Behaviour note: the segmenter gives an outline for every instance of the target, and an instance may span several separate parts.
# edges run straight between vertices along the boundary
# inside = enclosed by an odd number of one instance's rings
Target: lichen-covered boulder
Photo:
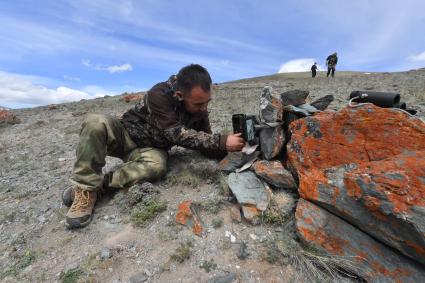
[[[140,102],[144,97],[144,93],[137,93],[133,94],[129,94],[125,95],[120,99],[123,101],[127,103],[132,102]]]
[[[343,268],[361,276],[369,282],[425,282],[425,270],[422,265],[404,256],[397,253],[392,249],[381,243],[352,225],[322,208],[306,200],[300,199],[297,206],[296,213],[296,226],[297,232],[303,241],[323,251],[336,258],[340,258]]]
[[[298,174],[300,196],[315,203],[348,221],[365,232],[419,262],[425,265],[425,126],[423,122],[398,111],[380,108],[372,105],[368,105],[355,108],[347,108],[335,113],[325,112],[295,122],[291,125],[292,137],[288,146],[289,164],[294,172]]]
[[[3,109],[0,109],[0,125],[15,124],[17,124],[21,122],[19,118],[14,114],[11,111]]]

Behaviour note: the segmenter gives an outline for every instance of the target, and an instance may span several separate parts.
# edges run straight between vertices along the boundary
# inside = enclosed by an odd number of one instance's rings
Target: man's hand
[[[241,133],[237,133],[237,134],[228,135],[226,142],[226,150],[229,152],[233,152],[242,150],[243,146],[244,148],[245,143],[244,139],[240,136],[242,135]]]

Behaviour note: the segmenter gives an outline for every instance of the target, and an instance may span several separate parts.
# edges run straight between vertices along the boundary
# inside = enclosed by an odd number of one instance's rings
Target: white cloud
[[[111,92],[92,86],[87,87],[82,90],[78,90],[66,87],[67,86],[60,86],[56,88],[49,88],[40,84],[37,84],[30,80],[31,76],[27,76],[3,72],[0,71],[0,105],[22,104],[35,106],[75,101],[78,101],[82,99],[89,99],[103,96],[107,94],[111,95]]]
[[[113,73],[119,72],[132,71],[133,69],[132,65],[127,63],[128,64],[125,64],[117,66],[110,66],[106,68],[108,72]]]
[[[80,78],[66,75],[63,76],[64,80],[75,82],[80,82],[81,80]]]
[[[115,73],[119,72],[132,71],[133,69],[132,65],[128,63],[120,65],[106,66],[105,66],[98,64],[94,64],[90,62],[92,61],[85,59],[84,59],[81,61],[82,65],[83,65],[89,68],[99,71],[107,71],[110,73]]]
[[[410,61],[417,62],[425,62],[425,50],[424,52],[414,55],[409,56],[408,58]]]
[[[288,61],[281,65],[279,70],[278,73],[303,72],[308,72],[311,70],[311,66],[316,62],[316,60],[312,58],[302,58],[300,59],[296,59]],[[320,71],[324,70],[319,64],[318,67]]]

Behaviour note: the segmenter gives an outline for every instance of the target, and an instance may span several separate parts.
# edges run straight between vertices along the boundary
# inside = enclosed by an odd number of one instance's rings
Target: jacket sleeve
[[[170,128],[164,129],[164,136],[172,143],[186,148],[199,150],[222,151],[226,149],[226,144],[227,136],[225,135],[207,133],[203,131],[199,131],[192,129],[186,127],[181,125],[177,125]]]

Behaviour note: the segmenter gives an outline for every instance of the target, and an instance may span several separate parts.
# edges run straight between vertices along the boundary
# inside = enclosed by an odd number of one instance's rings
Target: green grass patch
[[[180,245],[170,257],[171,260],[176,261],[180,263],[184,262],[185,260],[189,259],[192,254],[193,243],[189,240],[188,239],[185,243],[181,243]]]
[[[212,226],[216,229],[217,229],[223,226],[223,220],[224,222],[223,218],[219,217],[220,218],[214,218],[212,221]]]
[[[227,197],[231,196],[230,191],[227,181],[227,175],[221,172],[217,174],[215,178],[215,182],[217,185],[219,192],[219,194],[223,196]]]
[[[220,210],[222,203],[221,199],[213,198],[214,199],[210,199],[200,202],[199,204],[201,208],[209,213],[213,214],[217,214]]]
[[[0,279],[2,279],[8,276],[13,275],[11,276],[16,276],[19,272],[27,267],[32,264],[36,257],[34,252],[27,250],[23,255],[19,257],[17,261],[10,267],[6,269],[0,273]]]
[[[209,261],[203,261],[200,266],[200,268],[205,270],[208,273],[213,270],[217,269],[217,265],[214,261],[213,259]]]
[[[76,269],[70,270],[66,272],[61,274],[59,279],[61,283],[74,283],[78,282],[78,280],[84,273],[83,271],[78,268]]]
[[[175,174],[168,177],[168,182],[172,185],[180,185],[189,186],[193,188],[197,187],[201,183],[202,179],[197,175],[193,173],[189,170],[185,169],[180,172]]]
[[[163,201],[159,201],[158,199],[152,198],[153,199],[148,199],[144,200],[141,204],[134,208],[133,209],[131,214],[130,221],[135,225],[139,226],[143,226],[145,225],[152,220],[159,214],[167,209],[167,203]]]

